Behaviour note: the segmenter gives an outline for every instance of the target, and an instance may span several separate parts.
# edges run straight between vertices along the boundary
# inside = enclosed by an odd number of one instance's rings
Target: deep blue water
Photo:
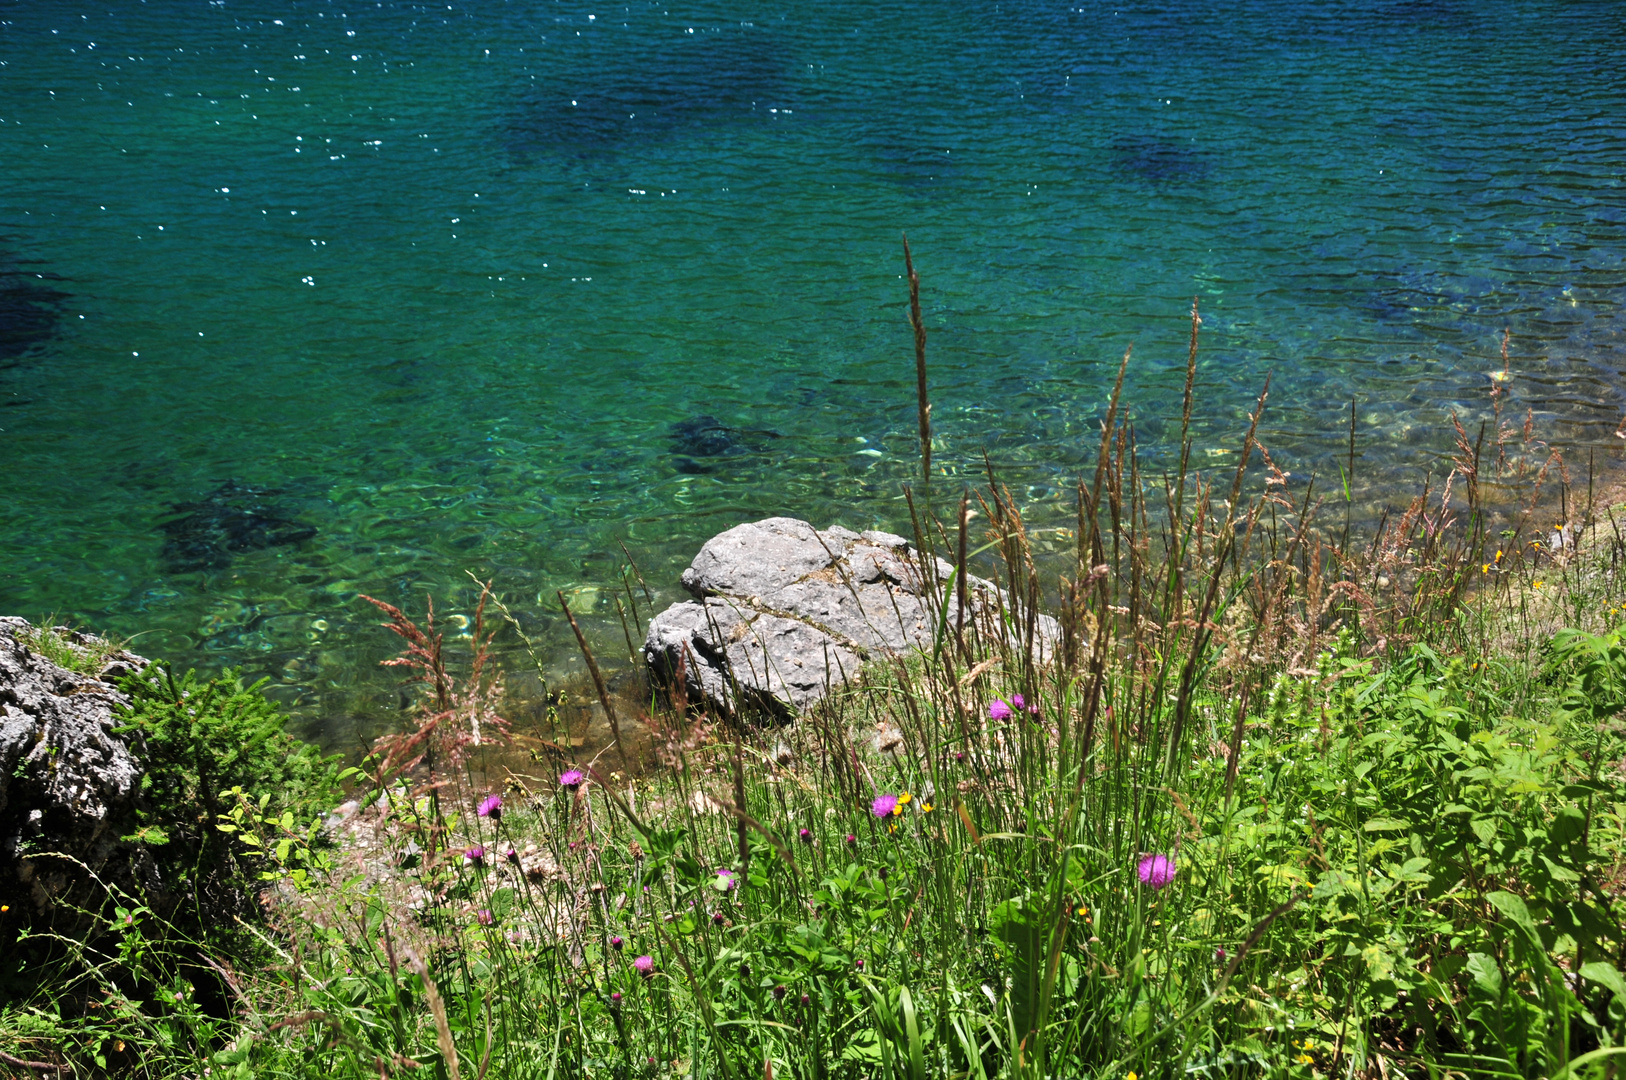
[[[496,583],[561,671],[571,659],[553,596],[564,589],[609,654],[626,651],[608,594],[627,546],[666,599],[697,544],[721,527],[769,513],[900,528],[900,486],[918,467],[900,235],[907,230],[925,286],[940,488],[956,492],[988,454],[1039,525],[1067,512],[1070,479],[1092,456],[1103,400],[1126,344],[1136,345],[1126,391],[1151,468],[1165,462],[1182,384],[1189,303],[1202,305],[1198,460],[1223,465],[1267,371],[1276,379],[1264,439],[1285,468],[1335,478],[1352,398],[1357,402],[1362,510],[1440,468],[1453,407],[1471,427],[1487,416],[1501,330],[1513,331],[1509,409],[1578,461],[1618,464],[1622,399],[1626,8],[1617,2],[889,3],[152,3],[0,3],[0,611],[77,619],[185,663],[266,673],[308,726],[342,742],[395,707],[394,676],[374,667],[391,646],[357,594],[468,615],[470,570]]]

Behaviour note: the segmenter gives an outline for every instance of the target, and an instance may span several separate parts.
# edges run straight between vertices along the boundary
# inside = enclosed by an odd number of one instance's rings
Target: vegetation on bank
[[[239,747],[275,746],[268,713],[242,685],[199,684],[133,711],[186,770],[193,883],[211,880],[217,920],[164,918],[145,898],[112,894],[89,941],[25,934],[0,1021],[0,1045],[16,1069],[130,1076],[730,1077],[1605,1076],[1626,1052],[1625,636],[1618,573],[1626,547],[1608,514],[1567,492],[1573,519],[1552,533],[1530,527],[1537,488],[1565,486],[1560,464],[1503,424],[1462,442],[1449,474],[1358,542],[1336,524],[1350,486],[1326,500],[1277,469],[1251,429],[1234,475],[1196,473],[1185,423],[1175,475],[1143,476],[1130,423],[1113,398],[1093,474],[1079,482],[1075,556],[1062,574],[1035,564],[1017,503],[994,480],[979,494],[912,492],[917,544],[954,567],[942,577],[922,561],[941,611],[972,567],[998,578],[1004,607],[961,625],[941,618],[931,651],[874,666],[791,728],[763,728],[658,690],[647,713],[660,762],[635,780],[573,755],[567,732],[511,732],[498,720],[483,596],[469,664],[455,672],[434,627],[385,608],[423,697],[416,725],[382,742],[353,780],[358,808],[319,830],[307,813],[337,776],[310,753],[261,776],[210,771]],[[500,776],[488,754],[505,740],[528,750],[535,767]],[[1480,499],[1492,483],[1530,496],[1498,517]],[[219,888],[250,896],[264,884],[259,912],[218,902]]]

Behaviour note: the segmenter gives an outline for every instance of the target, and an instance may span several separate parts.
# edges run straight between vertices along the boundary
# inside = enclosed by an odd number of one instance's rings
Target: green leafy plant
[[[178,679],[167,666],[154,665],[121,683],[131,702],[122,712],[118,733],[133,737],[146,768],[141,783],[140,833],[152,848],[167,891],[177,896],[201,929],[223,917],[245,913],[274,852],[233,842],[217,825],[240,811],[244,799],[256,800],[256,817],[305,826],[335,803],[341,771],[337,760],[286,732],[286,717],[263,695],[264,680],[247,686],[234,671],[204,681],[191,671]]]

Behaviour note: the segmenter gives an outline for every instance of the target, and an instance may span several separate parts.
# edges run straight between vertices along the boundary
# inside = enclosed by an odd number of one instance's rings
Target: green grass
[[[751,742],[701,737],[674,769],[627,786],[510,790],[499,821],[390,786],[383,828],[397,850],[415,840],[420,860],[387,886],[320,876],[283,903],[262,970],[237,972],[238,1015],[208,1016],[200,966],[187,979],[163,959],[163,927],[149,911],[108,919],[122,973],[101,962],[102,1023],[65,1024],[40,1002],[5,1014],[17,1049],[143,1041],[132,1075],[354,1075],[447,1073],[455,1055],[460,1075],[812,1076],[1555,1075],[1570,1061],[1626,1038],[1626,984],[1620,976],[1623,802],[1614,765],[1626,752],[1615,715],[1626,702],[1626,644],[1613,632],[1567,632],[1530,656],[1443,655],[1422,642],[1387,657],[1361,656],[1351,633],[1332,636],[1310,672],[1276,674],[1248,712],[1230,794],[1223,743],[1233,730],[1230,699],[1201,695],[1183,748],[1170,759],[1153,729],[1135,729],[1134,683],[1110,684],[1094,750],[1078,747],[1079,689],[1042,678],[1024,687],[1041,712],[989,722],[986,704],[1019,686],[999,664],[963,690],[970,740],[929,672],[881,672],[776,740],[779,764]],[[1136,866],[1146,853],[1168,854],[1177,870],[1164,889],[1142,884]],[[875,818],[873,796],[908,792],[901,814]],[[535,845],[528,876],[502,858],[508,846]],[[119,980],[138,970],[146,987],[137,1002]],[[424,887],[415,909],[401,897],[402,881]],[[476,841],[490,854],[476,867],[461,852]],[[297,831],[271,822],[262,846]],[[438,1036],[436,1000],[452,1050]],[[648,978],[631,961],[653,958]]]
[[[76,628],[57,624],[54,615],[16,634],[17,640],[52,663],[75,673],[92,677],[99,676],[112,658],[126,649],[127,643],[81,632]]]

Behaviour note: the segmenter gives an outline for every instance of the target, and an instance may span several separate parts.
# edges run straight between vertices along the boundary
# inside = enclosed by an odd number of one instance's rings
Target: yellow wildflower
[[[898,801],[899,805],[906,805],[912,800],[912,794],[906,791],[899,794]]]
[[[1314,1062],[1314,1058],[1310,1054],[1302,1053],[1296,1057],[1296,1061],[1301,1064],[1311,1064]]]
[[[1544,583],[1540,580],[1536,580],[1533,584],[1533,588],[1538,589],[1542,588]]]
[[[921,803],[921,813],[930,813],[934,809],[934,805],[930,801]]]

